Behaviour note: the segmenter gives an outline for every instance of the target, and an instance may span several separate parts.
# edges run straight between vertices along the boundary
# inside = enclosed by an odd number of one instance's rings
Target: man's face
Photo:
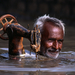
[[[46,22],[43,27],[43,32],[40,34],[42,34],[41,43],[41,53],[46,56],[53,58],[57,58],[61,49],[62,49],[63,39],[63,35],[64,37],[62,28],[59,27],[54,25],[52,22]]]

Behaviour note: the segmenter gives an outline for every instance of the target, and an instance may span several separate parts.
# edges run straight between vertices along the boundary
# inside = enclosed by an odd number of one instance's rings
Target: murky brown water
[[[4,74],[2,75],[75,75],[75,27],[66,26],[66,34],[63,45],[63,48],[58,58],[58,59],[53,60],[51,59],[46,58],[39,56],[39,58],[38,56],[39,60],[37,60],[33,58],[25,58],[17,60],[12,60],[6,59],[2,57],[1,58],[2,53],[5,57],[9,54],[5,54],[8,52],[8,41],[5,41],[0,39],[0,74],[0,75]],[[24,49],[26,50],[30,50],[29,41],[26,39],[24,39]],[[26,23],[20,22],[20,25],[21,23],[24,27],[28,27],[27,26],[28,23],[32,26],[29,27],[31,27],[30,29],[34,28],[33,27],[32,24],[33,26],[33,22],[25,22]]]

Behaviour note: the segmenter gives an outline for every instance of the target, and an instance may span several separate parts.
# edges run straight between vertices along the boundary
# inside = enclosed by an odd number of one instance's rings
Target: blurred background
[[[75,0],[0,0],[0,16],[4,15],[5,14],[11,14],[16,17],[16,19],[21,21],[21,20],[25,22],[26,21],[35,21],[37,17],[44,15],[45,14],[49,15],[48,14],[52,17],[55,17],[60,19],[67,25],[73,25],[73,27],[75,23],[74,19],[75,21]]]

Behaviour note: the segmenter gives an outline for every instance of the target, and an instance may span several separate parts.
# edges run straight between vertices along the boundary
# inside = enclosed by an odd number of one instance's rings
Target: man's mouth
[[[58,57],[60,50],[57,50],[48,48],[46,51],[46,56],[47,56],[51,58],[55,58],[56,59]]]

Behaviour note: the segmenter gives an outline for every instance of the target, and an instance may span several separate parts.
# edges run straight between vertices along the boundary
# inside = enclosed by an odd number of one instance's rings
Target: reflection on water
[[[75,57],[75,52],[73,51],[63,51],[65,52],[61,52],[59,57],[57,58],[59,59],[51,59],[47,58],[45,61],[43,56],[43,60],[41,59],[40,61],[39,59],[37,60],[32,58],[36,56],[34,56],[30,59],[31,58],[22,58],[19,60],[12,60],[1,58],[0,59],[1,59],[0,62],[0,71],[2,71],[0,74],[4,74],[2,75],[7,74],[11,75],[9,74],[14,75],[33,75],[31,74],[36,75],[36,74],[39,75],[44,75],[42,74],[47,75],[45,74],[50,75],[50,74],[53,75],[67,75],[65,74],[70,75],[72,75],[70,74],[74,75],[75,69],[75,59],[74,55]],[[8,53],[5,51],[8,51],[8,48],[0,48],[1,51],[2,49],[5,53],[0,54],[0,56],[2,56],[8,58]],[[37,56],[40,58],[41,58],[41,56]],[[27,49],[26,52],[28,52]],[[33,53],[32,53],[32,54],[36,55]],[[30,57],[29,55],[28,57]]]
[[[8,41],[4,41],[0,39],[0,75],[3,75],[1,74],[6,75],[75,75],[75,40],[74,42],[75,38],[75,33],[74,35],[75,31],[75,28],[73,27],[66,27],[66,33],[65,40],[63,44],[63,48],[58,58],[54,60],[55,59],[50,59],[42,56],[38,56],[38,60],[35,59],[35,53],[31,53],[33,54],[31,56],[27,54],[28,56],[24,58],[20,58],[19,60],[9,60],[8,56],[9,56],[7,52],[8,52]],[[30,51],[29,41],[26,39],[24,39],[24,47],[26,51],[27,53],[29,49]],[[7,58],[4,58],[5,57]]]

